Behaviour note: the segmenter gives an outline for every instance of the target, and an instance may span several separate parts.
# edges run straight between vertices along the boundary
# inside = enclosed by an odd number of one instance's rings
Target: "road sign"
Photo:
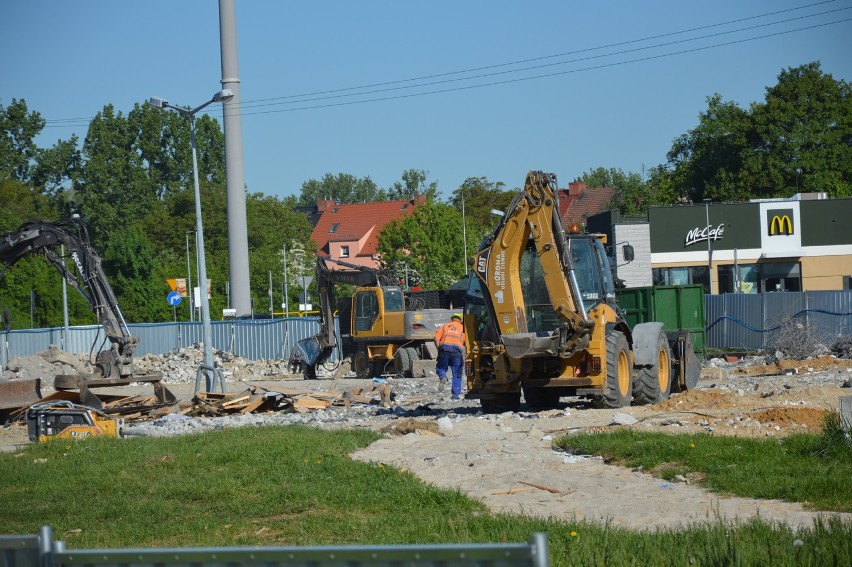
[[[176,306],[181,303],[181,299],[180,294],[176,291],[172,291],[167,296],[167,301],[170,306]]]

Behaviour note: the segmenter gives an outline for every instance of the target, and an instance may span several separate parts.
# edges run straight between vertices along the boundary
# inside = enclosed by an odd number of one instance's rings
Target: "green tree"
[[[388,266],[406,265],[418,272],[421,277],[421,286],[425,289],[444,289],[464,275],[466,271],[464,262],[460,211],[449,205],[438,203],[428,202],[415,208],[414,213],[393,221],[384,227],[379,237],[379,252],[384,264]]]
[[[485,177],[468,177],[452,194],[449,200],[449,204],[460,213],[464,209],[465,234],[467,242],[467,247],[465,258],[469,258],[478,248],[481,241],[484,237],[492,232],[498,221],[492,211],[505,212],[518,190],[505,190],[503,182],[491,182]]]
[[[376,185],[369,176],[360,179],[350,174],[340,173],[335,176],[327,172],[321,180],[310,179],[302,184],[299,205],[306,206],[314,205],[321,200],[331,200],[343,204],[365,202],[382,201],[387,199],[387,193]]]
[[[109,244],[104,253],[103,269],[110,274],[108,278],[125,319],[129,322],[149,322],[169,320],[170,310],[165,300],[165,275],[160,267],[154,247],[142,231],[133,226],[117,230],[110,234]]]
[[[852,98],[849,83],[822,72],[819,62],[811,63],[782,71],[775,86],[768,88],[765,103],[752,105],[751,135],[753,140],[751,151],[745,156],[742,179],[750,183],[751,193],[757,196],[786,196],[800,192],[826,192],[832,197],[852,197]]]
[[[13,179],[26,184],[30,182],[31,176],[32,162],[36,157],[38,150],[34,140],[44,128],[45,120],[36,112],[29,112],[27,105],[25,100],[12,99],[11,103],[7,108],[0,104],[0,179]]]
[[[767,88],[766,101],[752,104],[748,110],[741,109],[734,102],[724,102],[719,94],[709,98],[707,110],[699,115],[699,125],[676,139],[667,155],[667,163],[654,170],[651,176],[651,189],[661,197],[674,198],[679,202],[698,202],[704,199],[719,201],[739,201],[753,198],[788,197],[797,192],[825,192],[834,197],[852,196],[852,100],[849,83],[822,72],[818,61],[782,71],[775,86]]]
[[[625,173],[622,169],[600,167],[587,171],[576,180],[585,182],[588,187],[599,188],[615,188],[617,192],[613,201],[608,204],[608,208],[618,208],[623,214],[632,215],[642,215],[646,213],[648,206],[656,204],[666,204],[664,198],[653,191],[653,187],[645,183],[639,173],[633,172]]]
[[[437,200],[438,196],[438,185],[436,181],[427,182],[428,172],[424,170],[408,169],[402,173],[402,181],[394,182],[393,186],[388,190],[388,200],[402,200],[411,199],[416,195],[425,195],[428,200]]]

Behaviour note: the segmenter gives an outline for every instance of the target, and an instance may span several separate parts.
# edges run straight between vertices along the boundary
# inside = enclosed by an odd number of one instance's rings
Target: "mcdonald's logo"
[[[782,235],[793,235],[794,231],[792,217],[793,210],[785,210],[783,211],[768,211],[768,232],[769,236]]]

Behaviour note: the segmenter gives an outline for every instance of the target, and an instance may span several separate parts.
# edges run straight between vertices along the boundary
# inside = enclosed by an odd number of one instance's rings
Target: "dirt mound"
[[[803,425],[812,430],[818,430],[822,428],[829,411],[821,408],[809,408],[805,407],[795,408],[787,408],[777,407],[763,410],[750,414],[751,418],[765,424],[778,425]]]
[[[717,390],[692,390],[684,393],[672,396],[671,398],[654,406],[655,409],[661,411],[692,411],[700,409],[728,409],[736,405],[733,394]]]

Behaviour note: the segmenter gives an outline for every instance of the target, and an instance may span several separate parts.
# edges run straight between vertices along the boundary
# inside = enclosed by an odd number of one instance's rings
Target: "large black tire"
[[[632,370],[630,360],[630,351],[628,341],[622,332],[613,330],[607,337],[607,374],[603,394],[595,395],[592,400],[595,407],[602,408],[617,408],[629,406],[632,400]]]
[[[367,352],[362,350],[357,352],[353,360],[353,369],[358,379],[367,379],[371,377],[372,366],[367,358]]]
[[[484,413],[495,414],[493,413],[516,412],[520,409],[520,400],[521,396],[518,392],[517,394],[499,394],[480,399],[480,403]]]
[[[552,388],[528,387],[524,387],[523,390],[524,399],[529,407],[535,409],[548,409],[557,407],[560,399],[559,391]]]
[[[667,338],[664,333],[660,332],[657,339],[653,364],[638,368],[635,374],[633,385],[633,403],[637,405],[654,404],[668,399],[672,384],[672,357]]]
[[[401,377],[406,378],[412,377],[412,361],[411,361],[409,349],[405,348],[398,348],[394,354],[394,369],[396,374]]]

